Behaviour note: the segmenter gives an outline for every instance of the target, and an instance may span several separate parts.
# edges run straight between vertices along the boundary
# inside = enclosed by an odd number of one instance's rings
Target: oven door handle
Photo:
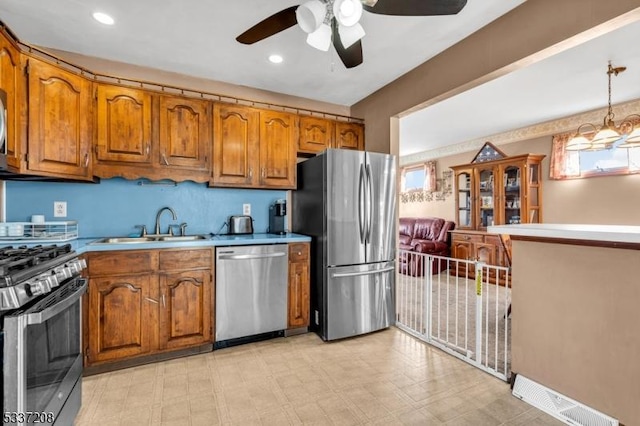
[[[83,281],[83,284],[70,294],[64,299],[41,311],[31,313],[27,315],[27,325],[36,325],[41,324],[67,309],[79,300],[80,298],[85,292],[87,288],[87,280],[84,278],[77,278]]]

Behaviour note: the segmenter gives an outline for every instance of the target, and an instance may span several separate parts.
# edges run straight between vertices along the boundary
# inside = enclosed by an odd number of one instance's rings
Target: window
[[[550,178],[558,180],[576,178],[582,178],[599,176],[622,175],[640,173],[640,148],[618,148],[618,145],[622,144],[625,138],[615,143],[612,148],[598,151],[566,151],[565,147],[572,134],[566,134],[553,136],[550,172]]]
[[[405,167],[402,171],[401,192],[427,191],[428,192],[436,190],[436,185],[435,178],[436,180],[435,161],[431,161],[420,165]]]

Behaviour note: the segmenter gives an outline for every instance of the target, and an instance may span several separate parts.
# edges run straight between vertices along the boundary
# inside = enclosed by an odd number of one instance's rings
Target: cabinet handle
[[[166,304],[165,295],[163,292],[162,297],[162,304],[163,308],[166,308]]]
[[[167,166],[171,165],[170,164],[167,159],[164,153],[162,155],[162,159],[165,165]]]
[[[146,155],[149,155],[150,151],[150,143],[147,143],[146,148]]]
[[[145,296],[145,300],[146,300],[155,304],[158,304],[159,302],[153,299],[146,297]]]
[[[89,164],[89,154],[87,153],[85,153],[85,156],[84,167],[87,168]]]
[[[266,169],[267,168],[263,167],[261,169],[261,177],[264,178],[265,178],[266,174]]]
[[[250,179],[253,178],[253,174],[252,167],[249,167],[249,177]]]

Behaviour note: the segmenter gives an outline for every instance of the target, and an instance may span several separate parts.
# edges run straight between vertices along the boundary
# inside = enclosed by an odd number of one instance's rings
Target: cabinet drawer
[[[154,271],[157,263],[157,252],[141,250],[134,250],[122,252],[104,252],[88,253],[88,272],[89,276],[127,274],[131,274],[143,272]]]
[[[309,243],[294,243],[289,245],[289,262],[304,262],[308,261],[309,257]]]
[[[464,241],[468,242],[477,243],[483,242],[483,235],[469,234],[461,234],[453,233],[452,236],[452,242]]]
[[[187,249],[185,250],[161,250],[159,253],[159,270],[179,270],[197,268],[211,268],[212,264],[212,249]]]

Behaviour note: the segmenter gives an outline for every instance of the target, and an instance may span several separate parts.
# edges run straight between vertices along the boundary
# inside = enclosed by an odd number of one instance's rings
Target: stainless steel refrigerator
[[[394,323],[395,313],[394,291],[395,269],[396,178],[395,156],[351,150],[328,149],[323,153],[298,164],[298,189],[292,193],[293,214],[292,219],[293,231],[311,236],[311,327],[325,340],[333,340],[366,333],[385,328]]]

